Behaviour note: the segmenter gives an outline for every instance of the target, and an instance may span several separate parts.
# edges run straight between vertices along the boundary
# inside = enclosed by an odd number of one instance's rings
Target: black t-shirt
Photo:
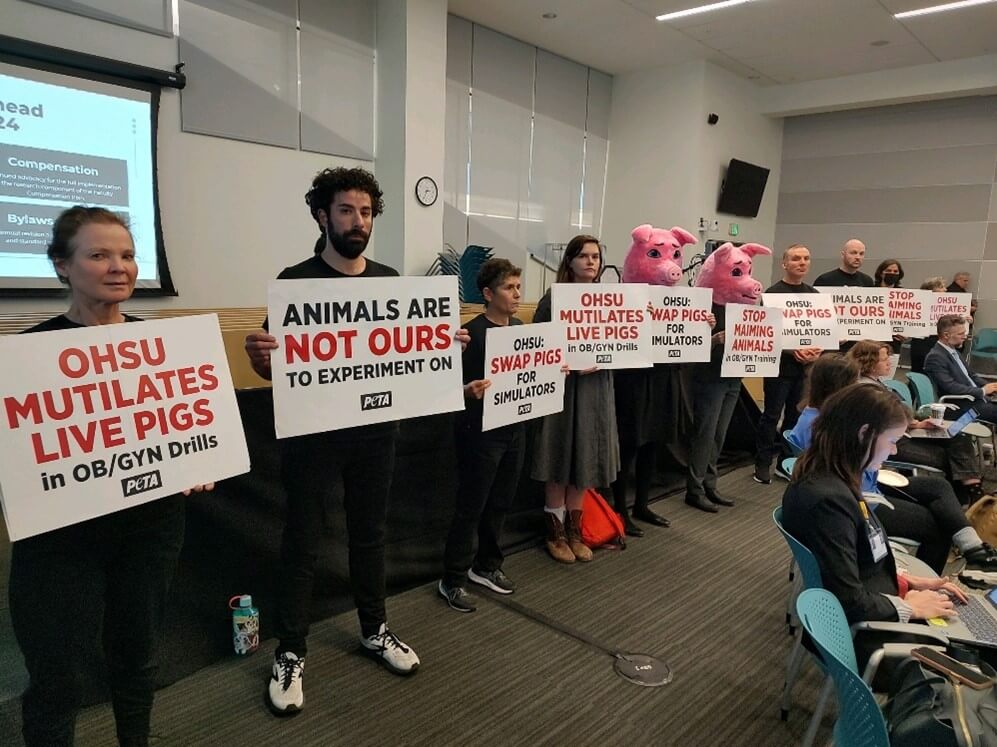
[[[470,335],[470,341],[462,355],[463,381],[465,385],[472,381],[489,378],[485,372],[485,355],[486,333],[488,329],[504,326],[495,323],[488,319],[486,315],[482,313],[464,325]],[[483,409],[483,400],[471,398],[465,398],[465,421],[469,427],[473,427],[480,431],[482,423]],[[517,318],[511,318],[510,326],[520,325],[524,322]],[[490,391],[486,390],[484,397],[488,397]]]
[[[61,314],[22,331],[22,334],[40,332],[55,331],[82,328],[88,326],[70,320],[65,314]],[[123,314],[125,322],[138,322],[143,321],[141,318],[125,314]]]
[[[815,286],[840,287],[875,287],[875,282],[871,277],[861,271],[857,271],[853,274],[844,273],[839,267],[835,269],[824,273],[817,277],[814,283]]]
[[[779,377],[792,378],[798,378],[804,374],[805,366],[796,359],[792,351],[786,351],[781,354]],[[819,293],[815,288],[805,283],[793,285],[780,280],[767,289],[766,293],[794,294],[801,293]]]
[[[276,279],[297,279],[394,277],[398,277],[400,273],[388,266],[367,258],[364,271],[357,275],[347,275],[330,266],[320,255],[316,254],[302,262],[286,268],[278,275]],[[350,441],[362,438],[377,438],[396,433],[398,428],[397,420],[387,422],[358,426],[326,432],[324,435],[339,441]],[[263,328],[268,330],[268,318],[263,321]]]

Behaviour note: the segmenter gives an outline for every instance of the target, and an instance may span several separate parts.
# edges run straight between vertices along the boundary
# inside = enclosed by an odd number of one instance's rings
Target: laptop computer
[[[950,439],[956,436],[970,424],[979,418],[979,413],[973,408],[969,408],[957,419],[953,421],[943,421],[943,427],[936,429],[924,429],[920,428],[908,430],[906,435],[913,438]]]
[[[942,621],[931,621],[929,625],[939,624],[936,629],[952,640],[993,648],[997,648],[997,586],[984,592],[966,590],[968,600],[966,604],[955,603],[955,610],[958,616]]]

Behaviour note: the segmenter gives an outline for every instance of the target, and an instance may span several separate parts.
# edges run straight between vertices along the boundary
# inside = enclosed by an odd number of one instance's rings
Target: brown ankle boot
[[[566,540],[565,529],[564,525],[556,515],[548,511],[544,511],[545,520],[547,528],[547,535],[546,546],[551,557],[559,562],[570,564],[575,562],[575,556]]]
[[[589,562],[594,558],[591,549],[582,541],[580,528],[581,524],[582,514],[582,510],[571,510],[568,515],[568,520],[566,528],[567,541],[571,551],[576,559],[581,562]]]

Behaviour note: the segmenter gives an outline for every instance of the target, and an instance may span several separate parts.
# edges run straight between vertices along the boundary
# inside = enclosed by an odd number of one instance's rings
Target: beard
[[[345,233],[338,233],[334,231],[329,231],[329,240],[336,252],[347,259],[357,259],[365,250],[369,241],[369,235],[359,230],[352,230]]]

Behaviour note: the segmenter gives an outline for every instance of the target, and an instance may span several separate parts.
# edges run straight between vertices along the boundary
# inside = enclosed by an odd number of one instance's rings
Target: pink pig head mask
[[[622,277],[623,282],[639,282],[655,285],[674,286],[682,279],[683,246],[696,243],[696,237],[678,226],[670,229],[656,228],[646,223],[633,229],[631,246],[624,262]]]
[[[713,288],[713,304],[726,306],[729,302],[751,305],[757,304],[762,295],[763,285],[751,276],[752,268],[752,257],[759,255],[771,255],[771,249],[760,244],[748,243],[737,247],[728,242],[715,249],[705,260],[696,281],[696,286]]]

